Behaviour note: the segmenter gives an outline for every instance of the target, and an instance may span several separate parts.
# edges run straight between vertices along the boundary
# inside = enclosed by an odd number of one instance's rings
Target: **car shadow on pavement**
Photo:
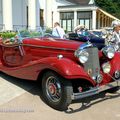
[[[4,80],[9,83],[14,85],[26,91],[27,92],[28,92],[34,96],[35,95],[39,96],[40,97],[42,101],[44,101],[42,95],[41,88],[39,87],[41,87],[39,83],[39,82],[27,80],[16,78],[8,75],[4,73],[0,73],[0,77],[4,79],[2,80]]]
[[[36,82],[28,80],[21,79],[10,76],[4,73],[0,73],[0,77],[7,81],[8,82],[17,86],[27,91],[28,91],[33,88],[36,84]]]
[[[72,103],[72,105],[76,104],[80,104],[80,106],[78,105],[80,107],[76,108],[70,106],[66,111],[63,111],[68,114],[71,114],[85,110],[96,104],[104,101],[109,99],[113,99],[119,97],[120,97],[120,92],[117,93],[112,95],[106,95],[106,92],[102,92],[102,93],[89,97],[79,100],[74,100]],[[41,88],[39,82],[32,81],[28,80],[20,79],[9,76],[3,73],[0,73],[1,74],[1,78],[2,78],[11,83],[12,84],[13,84],[19,87],[32,94],[32,95],[36,95],[40,97],[41,100],[45,103],[44,99],[42,95]]]
[[[82,111],[87,109],[94,105],[109,99],[113,99],[119,97],[120,97],[120,92],[112,93],[114,94],[109,93],[108,94],[107,91],[103,92],[99,94],[89,97],[79,100],[72,101],[74,102],[71,104],[81,103],[80,107],[76,109],[75,109],[71,107],[67,108],[69,109],[65,111],[65,113],[70,114]]]

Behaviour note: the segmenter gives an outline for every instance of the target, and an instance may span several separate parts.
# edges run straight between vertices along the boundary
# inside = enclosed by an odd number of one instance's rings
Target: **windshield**
[[[51,33],[52,33],[52,30],[49,28],[44,29],[46,28],[42,29],[41,27],[40,29],[32,30],[23,29],[25,30],[16,30],[18,31],[14,33],[16,34],[12,37],[6,39],[2,39],[3,44],[8,44],[6,45],[11,44],[15,44],[22,43],[23,39],[28,38],[32,38],[47,37],[53,37]]]
[[[42,33],[38,31],[31,31],[27,30],[23,30],[18,32],[19,37],[25,38],[28,37],[26,38],[31,37],[29,38],[36,37],[41,37],[42,35]]]
[[[19,38],[28,38],[39,37],[43,37],[48,35],[51,36],[51,31],[47,29],[43,29],[41,28],[37,30],[18,30],[17,35]]]

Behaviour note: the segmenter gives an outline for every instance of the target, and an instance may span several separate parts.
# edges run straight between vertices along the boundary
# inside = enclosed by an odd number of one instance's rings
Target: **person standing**
[[[120,22],[116,20],[115,20],[112,22],[113,32],[112,40],[118,43],[119,41],[120,43]]]
[[[54,27],[52,31],[52,35],[56,37],[61,38],[63,39],[65,35],[65,33],[63,29],[64,28],[61,28],[59,23],[57,22],[55,22],[54,25]]]
[[[74,32],[78,34],[83,34],[84,29],[85,31],[85,26],[83,25],[79,25],[74,28]]]
[[[117,47],[114,49],[118,50],[120,47],[120,21],[116,20],[115,20],[113,21],[112,22],[113,32],[112,36],[111,41],[115,43],[115,47]]]

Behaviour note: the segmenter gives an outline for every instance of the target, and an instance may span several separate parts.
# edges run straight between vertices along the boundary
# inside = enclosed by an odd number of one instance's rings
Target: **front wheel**
[[[42,82],[42,91],[45,102],[50,106],[55,109],[58,110],[62,111],[67,109],[68,106],[71,102],[72,101],[71,96],[73,92],[73,89],[71,83],[60,76],[54,72],[50,71],[48,72],[47,72],[43,75]]]

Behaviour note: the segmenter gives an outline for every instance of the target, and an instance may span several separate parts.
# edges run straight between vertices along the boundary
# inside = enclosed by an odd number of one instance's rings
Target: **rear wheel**
[[[60,111],[66,110],[68,106],[71,102],[72,101],[71,96],[73,92],[72,86],[70,82],[66,80],[54,72],[50,71],[48,72],[47,72],[43,75],[42,82],[42,90],[44,99],[47,104],[53,108],[57,110],[61,110]]]

